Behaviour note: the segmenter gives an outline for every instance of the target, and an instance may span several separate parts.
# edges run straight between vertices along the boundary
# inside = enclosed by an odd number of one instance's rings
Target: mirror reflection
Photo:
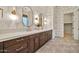
[[[23,7],[22,10],[22,22],[25,27],[31,27],[32,26],[33,18],[33,13],[31,8],[29,7]]]

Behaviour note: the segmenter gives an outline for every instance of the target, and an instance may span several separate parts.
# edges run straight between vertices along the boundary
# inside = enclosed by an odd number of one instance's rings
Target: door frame
[[[68,12],[70,13],[66,13],[63,15],[65,16],[65,14],[72,14],[72,37],[74,37],[74,24],[73,26],[74,20],[74,12]],[[64,31],[65,29],[65,24],[63,28],[64,28]],[[65,18],[64,16],[63,20],[65,19]],[[65,34],[64,35],[65,38]],[[64,32],[65,33],[65,30]]]

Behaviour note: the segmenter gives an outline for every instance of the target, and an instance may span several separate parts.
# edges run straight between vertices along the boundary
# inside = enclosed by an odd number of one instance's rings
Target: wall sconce
[[[3,18],[3,10],[4,9],[0,8],[0,18]]]
[[[11,13],[14,15],[16,15],[16,10],[14,6],[13,9]]]
[[[39,17],[40,16],[36,15],[33,17],[35,18],[34,23],[36,25],[40,24],[39,23]]]
[[[8,16],[13,20],[17,20],[18,18],[18,16],[16,14],[16,8],[14,6],[13,8],[10,15]]]

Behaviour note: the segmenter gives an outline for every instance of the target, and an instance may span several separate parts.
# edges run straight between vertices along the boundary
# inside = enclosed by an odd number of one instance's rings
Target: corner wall
[[[78,24],[79,18],[79,14],[78,9],[79,7],[77,6],[78,7],[74,6],[57,6],[59,7],[55,7],[55,12],[54,13],[55,17],[54,18],[54,23],[57,25],[54,26],[55,32],[55,36],[62,37],[64,37],[64,14],[71,13],[75,14],[74,15],[73,20],[73,26],[74,30],[73,28],[74,39],[78,39],[78,26],[79,22]]]

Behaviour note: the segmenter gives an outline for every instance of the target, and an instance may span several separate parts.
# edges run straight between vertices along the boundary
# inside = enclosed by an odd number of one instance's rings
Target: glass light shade
[[[44,22],[45,26],[47,23],[48,22]]]
[[[48,19],[44,18],[44,22],[45,21]]]
[[[39,23],[39,17],[37,13],[34,17],[35,18],[34,22],[37,26]]]
[[[44,19],[44,23],[46,26],[47,22],[47,19],[45,17]]]
[[[33,22],[37,25],[40,23],[38,22],[40,21],[36,20]]]
[[[9,17],[13,20],[17,20],[18,18],[18,16],[13,14],[10,14]]]

